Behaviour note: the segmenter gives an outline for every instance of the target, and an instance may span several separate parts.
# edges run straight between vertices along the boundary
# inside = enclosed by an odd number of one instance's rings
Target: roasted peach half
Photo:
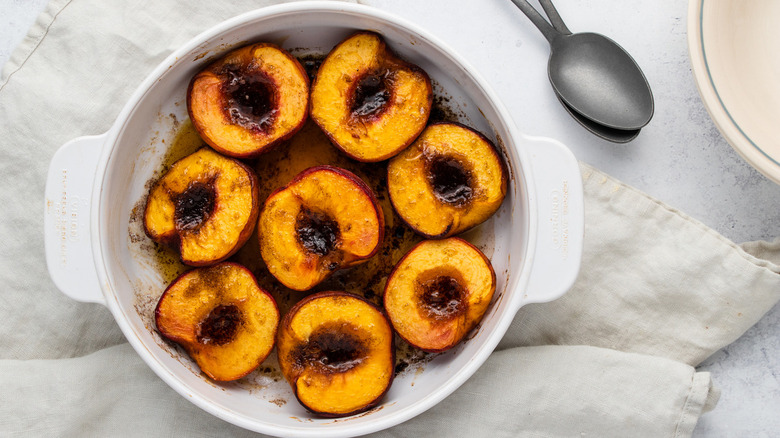
[[[439,123],[428,126],[412,145],[388,162],[388,189],[392,204],[399,215],[417,232],[429,238],[444,238],[460,233],[487,220],[500,206],[507,192],[507,174],[504,162],[490,141],[480,134],[462,125],[451,123]]]
[[[447,239],[423,241],[407,253],[396,266],[388,279],[384,294],[384,307],[396,332],[411,345],[428,352],[440,352],[450,349],[463,339],[481,320],[492,298],[496,285],[496,277],[490,261],[479,249],[462,239],[455,237]]]
[[[361,263],[376,253],[383,239],[384,229],[384,216],[373,192],[359,177],[341,168],[324,165],[310,168],[300,173],[285,187],[271,194],[266,200],[258,222],[258,234],[261,256],[271,274],[288,288],[301,291],[310,289],[339,269]]]
[[[408,146],[425,127],[431,110],[433,95],[430,79],[422,69],[397,57],[388,49],[380,36],[369,32],[358,32],[337,45],[328,55],[318,70],[311,92],[311,117],[340,149],[358,161],[379,161],[392,157]]]
[[[281,370],[300,403],[312,412],[329,417],[346,416],[361,412],[376,405],[388,389],[394,376],[395,349],[392,329],[384,314],[376,307],[358,296],[341,292],[321,292],[307,297],[294,306],[284,318],[278,332],[278,357]]]
[[[257,179],[253,171],[241,162],[221,155],[206,147],[174,163],[166,174],[153,186],[148,197],[144,213],[144,225],[146,233],[152,240],[179,248],[183,263],[193,266],[206,266],[222,261],[237,251],[247,240],[254,230],[259,210]]]
[[[190,83],[187,95],[187,109],[194,126],[206,143],[224,154],[239,158],[254,157],[294,135],[303,125],[308,115],[309,93],[309,79],[301,64],[287,52],[272,44],[258,43],[232,51],[197,74]]]
[[[155,320],[158,331],[166,338],[183,346],[205,374],[212,379],[219,381],[231,381],[245,376],[262,363],[272,350],[280,317],[276,302],[266,291],[259,287],[254,276],[245,268],[235,263],[225,262],[211,267],[194,269],[183,274],[171,283],[161,297],[155,311]]]

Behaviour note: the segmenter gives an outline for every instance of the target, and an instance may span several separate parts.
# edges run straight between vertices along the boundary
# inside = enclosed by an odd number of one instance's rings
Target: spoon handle
[[[548,23],[538,11],[526,0],[511,0],[530,20],[539,30],[544,36],[551,45],[553,40],[561,34]]]
[[[553,4],[551,0],[539,0],[540,3],[551,23],[554,28],[564,35],[571,35],[571,31],[567,27]]]

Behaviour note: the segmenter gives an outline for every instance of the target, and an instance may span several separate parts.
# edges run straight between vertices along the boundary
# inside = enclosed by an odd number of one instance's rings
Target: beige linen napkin
[[[523,308],[497,350],[464,386],[431,410],[378,436],[616,436],[689,437],[700,415],[718,401],[708,373],[695,372],[694,365],[741,335],[780,299],[780,269],[769,260],[780,260],[780,243],[745,245],[747,252],[696,221],[583,164],[586,201],[586,238],[582,273],[576,285],[562,300]],[[36,436],[176,436],[253,435],[199,410],[156,377],[128,345],[108,311],[99,305],[75,303],[58,292],[47,274],[43,249],[43,191],[49,159],[60,145],[76,136],[106,132],[137,84],[170,52],[196,34],[223,19],[276,1],[269,0],[196,2],[169,0],[139,1],[53,0],[2,72],[0,80],[0,166],[4,180],[0,200],[4,213],[0,228],[0,280],[3,286],[0,328],[0,433]]]

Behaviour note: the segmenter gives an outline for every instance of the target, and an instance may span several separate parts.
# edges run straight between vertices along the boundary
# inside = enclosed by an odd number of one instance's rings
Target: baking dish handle
[[[67,296],[78,301],[105,304],[96,271],[92,249],[90,222],[92,192],[99,159],[107,134],[97,136],[85,136],[69,141],[56,151],[51,161],[47,177],[45,191],[44,234],[46,259],[49,272],[56,286]]]
[[[536,247],[531,260],[532,266],[528,285],[519,305],[552,301],[566,293],[574,283],[579,273],[582,255],[584,231],[584,199],[582,181],[578,163],[571,151],[561,143],[552,139],[531,137],[527,145],[530,152],[535,189],[529,196],[534,196],[538,212],[537,223],[538,228]]]

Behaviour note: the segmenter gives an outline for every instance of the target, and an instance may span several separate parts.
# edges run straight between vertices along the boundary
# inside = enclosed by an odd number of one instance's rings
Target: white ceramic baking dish
[[[46,186],[45,229],[47,264],[55,283],[65,294],[77,300],[104,304],[112,313],[131,345],[158,376],[192,403],[225,420],[250,430],[281,436],[348,436],[365,434],[393,426],[423,412],[446,397],[471,376],[493,351],[521,305],[558,299],[572,285],[579,271],[583,233],[583,194],[578,164],[568,148],[554,140],[527,137],[519,133],[506,109],[478,72],[444,43],[411,23],[371,7],[333,2],[297,2],[265,8],[243,14],[209,29],[170,55],[136,90],[109,131],[101,135],[78,138],[64,145],[52,158]],[[497,293],[480,327],[456,348],[400,373],[381,404],[370,412],[343,419],[323,419],[311,415],[296,402],[286,382],[256,372],[236,383],[216,384],[201,375],[192,361],[169,343],[163,342],[154,329],[150,312],[165,286],[150,252],[137,250],[146,237],[133,230],[133,209],[142,201],[180,122],[186,119],[185,91],[190,78],[209,61],[233,47],[256,41],[272,41],[297,53],[326,53],[338,42],[358,28],[379,32],[400,56],[422,67],[433,79],[437,94],[445,96],[459,121],[484,133],[502,149],[511,174],[508,196],[497,214],[469,236],[491,259],[497,275]],[[273,355],[266,363],[276,366]]]

